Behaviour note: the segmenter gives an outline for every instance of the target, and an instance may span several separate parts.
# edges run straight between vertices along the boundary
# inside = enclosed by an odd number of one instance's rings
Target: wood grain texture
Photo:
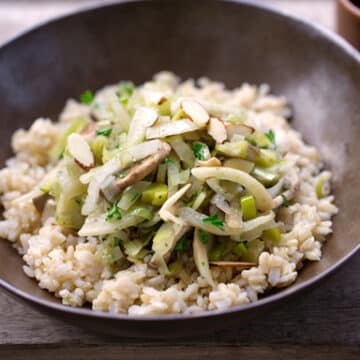
[[[172,345],[182,346],[214,344],[221,346],[236,346],[248,344],[299,344],[314,345],[318,344],[327,345],[360,345],[360,283],[358,279],[360,271],[360,256],[355,256],[341,269],[334,275],[326,279],[308,293],[302,294],[277,310],[262,317],[255,319],[248,323],[239,324],[237,328],[214,333],[210,332],[208,336],[199,338],[171,340]],[[59,344],[70,345],[78,344],[97,345],[149,345],[163,347],[170,345],[161,341],[149,339],[145,340],[122,338],[113,338],[94,334],[89,330],[81,329],[43,315],[26,305],[21,304],[0,291],[0,345],[7,346],[16,344],[23,345],[54,345]]]
[[[92,333],[90,329],[81,329],[46,316],[19,302],[0,291],[0,359],[72,359],[146,359],[194,359],[227,357],[231,359],[243,356],[248,360],[263,358],[268,360],[277,359],[360,359],[360,254],[358,254],[337,273],[319,284],[311,292],[303,294],[275,311],[246,323],[239,323],[238,327],[218,332],[210,332],[208,336],[198,338],[163,341],[149,339],[145,340],[107,337]],[[0,1],[0,41],[39,21],[101,0],[39,1]],[[333,0],[262,0],[264,1],[332,28],[334,23]]]
[[[256,360],[260,359],[273,360],[285,359],[298,360],[308,359],[315,360],[325,359],[330,360],[346,359],[347,360],[358,360],[360,355],[360,348],[357,346],[339,346],[341,347],[318,345],[310,348],[302,346],[286,346],[280,345],[272,346],[259,344],[254,346],[246,345],[240,347],[232,346],[202,345],[194,347],[181,346],[161,347],[152,345],[141,347],[132,345],[90,346],[53,347],[46,349],[35,347],[13,348],[15,347],[0,349],[0,359],[22,360],[25,359],[48,360],[50,358],[54,360],[86,360],[97,359],[106,360],[117,359],[128,360],[132,359],[173,360],[178,360],[218,358],[237,359]]]

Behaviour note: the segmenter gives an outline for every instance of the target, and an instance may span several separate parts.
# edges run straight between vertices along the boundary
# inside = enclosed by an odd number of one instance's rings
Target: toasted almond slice
[[[226,129],[227,137],[230,141],[232,137],[237,134],[238,135],[248,136],[252,134],[255,130],[253,127],[243,124],[226,124]]]
[[[88,124],[81,130],[80,135],[84,138],[88,140],[92,140],[95,139],[96,135],[97,127],[98,129],[98,124],[94,123],[95,122],[91,122]]]
[[[144,95],[146,103],[150,105],[152,104],[159,105],[163,104],[167,99],[167,98],[164,93],[155,91],[146,91]]]
[[[205,126],[209,121],[210,117],[208,113],[197,101],[189,99],[186,99],[181,102],[181,108],[190,119],[199,126]]]
[[[207,160],[201,161],[203,160],[198,160],[198,164],[203,167],[218,167],[222,165],[220,160],[219,159],[215,157],[212,157]]]
[[[76,133],[74,133],[69,136],[67,141],[68,149],[77,164],[84,169],[87,170],[95,166],[94,156],[91,150],[89,145],[83,137]]]
[[[220,120],[216,118],[212,117],[210,120],[208,127],[208,132],[211,137],[218,143],[222,143],[226,140],[227,136],[227,132],[224,123]]]
[[[142,124],[142,125],[146,127],[150,127],[155,123],[159,116],[159,115],[156,109],[148,107],[138,107],[135,113],[132,121],[135,121]]]
[[[257,264],[255,263],[247,262],[229,261],[214,261],[209,263],[211,265],[219,267],[225,267],[223,268],[229,267],[240,268],[245,269],[257,266]]]

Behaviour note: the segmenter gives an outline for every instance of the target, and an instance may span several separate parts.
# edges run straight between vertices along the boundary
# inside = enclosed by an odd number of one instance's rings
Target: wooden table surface
[[[268,360],[277,359],[360,359],[360,254],[357,254],[334,275],[319,284],[315,289],[294,299],[288,304],[246,324],[239,324],[236,328],[228,329],[197,338],[187,339],[165,340],[114,338],[95,334],[89,329],[81,329],[46,316],[17,301],[0,290],[0,359],[135,359],[195,359],[224,357],[250,360],[263,358]],[[58,14],[67,12],[98,1],[79,0],[57,1],[0,1],[0,41],[38,22]],[[332,0],[263,0],[266,2],[332,28],[334,27],[334,4]]]

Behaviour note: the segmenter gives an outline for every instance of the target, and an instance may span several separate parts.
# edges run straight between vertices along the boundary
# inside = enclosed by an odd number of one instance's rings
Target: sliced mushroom
[[[211,137],[218,143],[223,143],[227,138],[227,130],[223,122],[224,121],[219,120],[218,118],[212,117],[209,122],[208,128],[208,132]]]
[[[113,201],[116,196],[120,192],[125,188],[143,179],[148,175],[153,172],[162,161],[170,154],[171,148],[166,142],[162,142],[158,152],[148,157],[128,170],[128,172],[126,176],[122,178],[114,178],[109,182],[105,181],[105,186],[102,186],[102,191],[104,195],[109,201]]]
[[[42,193],[37,196],[35,196],[32,200],[34,207],[39,211],[37,212],[42,213],[46,204],[46,203],[51,197],[50,195],[46,193]]]
[[[284,183],[289,186],[288,190],[287,190],[279,195],[273,199],[272,204],[272,208],[274,209],[279,207],[283,205],[288,201],[292,199],[293,199],[300,187],[300,181],[298,173],[294,170],[292,169],[289,173],[284,179]]]
[[[237,268],[246,269],[257,266],[257,264],[255,263],[247,262],[229,261],[213,261],[209,263],[211,265],[219,267],[227,268],[231,267],[232,268]]]
[[[74,133],[69,136],[67,141],[67,145],[69,152],[74,159],[77,164],[84,169],[87,170],[95,166],[95,161],[94,156],[89,145],[85,139],[80,134]]]

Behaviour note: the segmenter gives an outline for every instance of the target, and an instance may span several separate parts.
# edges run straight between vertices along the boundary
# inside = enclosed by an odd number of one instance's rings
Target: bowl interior
[[[359,243],[360,219],[360,179],[357,175],[360,169],[360,72],[359,57],[350,54],[350,49],[339,45],[317,30],[303,23],[253,5],[232,2],[179,0],[163,1],[151,1],[117,4],[73,15],[50,23],[24,35],[0,49],[1,148],[0,165],[10,156],[10,135],[19,127],[28,127],[36,117],[47,116],[54,120],[68,97],[77,97],[85,88],[95,89],[122,79],[142,83],[158,71],[165,69],[174,71],[183,78],[206,76],[223,82],[230,88],[244,82],[270,84],[273,92],[287,96],[294,109],[293,125],[302,133],[307,142],[319,147],[327,166],[333,170],[336,201],[341,210],[334,220],[334,232],[325,246],[322,261],[307,265],[301,272],[294,289],[309,279],[322,273],[352,251]],[[57,301],[54,297],[39,289],[36,283],[25,276],[21,268],[21,259],[6,242],[0,240],[0,251],[2,258],[0,265],[0,277],[16,287],[38,297],[52,301]]]

